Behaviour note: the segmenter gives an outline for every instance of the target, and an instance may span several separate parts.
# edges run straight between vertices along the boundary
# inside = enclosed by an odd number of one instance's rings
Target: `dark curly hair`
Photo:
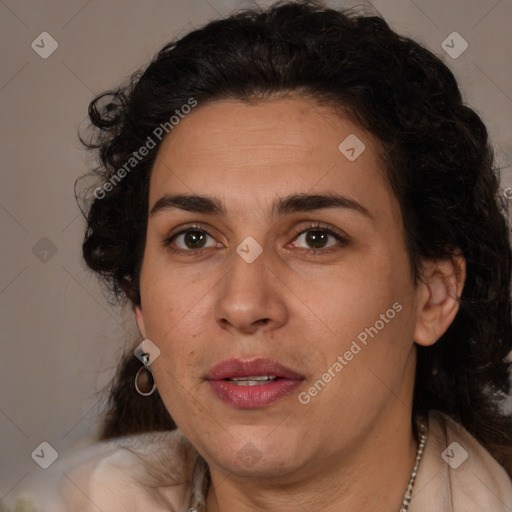
[[[510,386],[507,357],[512,348],[510,281],[512,260],[504,200],[499,198],[499,179],[486,129],[477,113],[464,104],[453,73],[437,57],[417,43],[392,31],[380,16],[330,9],[315,1],[278,2],[270,8],[245,11],[212,22],[163,47],[147,68],[134,74],[128,83],[93,100],[88,109],[94,132],[84,143],[99,155],[99,166],[94,172],[101,182],[88,203],[83,255],[88,266],[100,276],[117,297],[127,297],[133,304],[140,304],[139,275],[145,242],[150,174],[162,138],[155,135],[172,130],[171,118],[182,115],[185,106],[229,98],[249,102],[292,92],[344,111],[351,119],[376,137],[382,150],[384,168],[391,187],[401,207],[412,274],[418,283],[423,258],[452,258],[459,249],[467,262],[467,276],[457,316],[445,334],[431,347],[419,346],[412,416],[425,415],[431,409],[439,409],[463,425],[504,465],[512,447],[511,420],[501,407]],[[130,352],[121,364],[112,392],[103,438],[141,431],[176,428],[157,393],[147,400],[133,391],[133,378],[139,364]],[[139,151],[151,139],[153,147],[147,151]]]

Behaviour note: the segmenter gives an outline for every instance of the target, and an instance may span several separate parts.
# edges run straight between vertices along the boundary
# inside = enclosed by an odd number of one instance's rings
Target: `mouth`
[[[256,409],[265,407],[290,394],[299,386],[304,379],[302,375],[272,360],[261,358],[249,361],[235,359],[226,360],[213,367],[206,377],[215,396],[227,405],[240,409]]]

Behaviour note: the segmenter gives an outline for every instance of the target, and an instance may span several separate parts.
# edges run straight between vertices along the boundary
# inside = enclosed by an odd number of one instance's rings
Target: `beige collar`
[[[23,483],[24,494],[18,488],[18,498],[7,511],[27,510],[31,512],[138,512],[149,510],[153,512],[187,512],[192,506],[199,512],[204,512],[204,471],[197,465],[198,455],[178,429],[177,431],[136,435],[94,444],[54,464],[36,478]],[[466,430],[438,411],[430,411],[427,442],[419,468],[408,512],[512,512],[512,482],[502,467],[477,442]]]
[[[422,460],[420,464],[409,509],[409,512],[484,512],[512,512],[512,483],[506,472],[486,450],[461,426],[439,411],[429,411],[429,421],[428,438]]]

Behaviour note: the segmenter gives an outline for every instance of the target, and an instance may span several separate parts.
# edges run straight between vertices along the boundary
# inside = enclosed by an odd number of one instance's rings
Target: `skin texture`
[[[270,98],[253,104],[225,100],[199,106],[175,127],[161,146],[151,176],[149,210],[165,194],[196,194],[217,198],[227,210],[224,215],[189,212],[176,208],[165,208],[150,214],[141,277],[141,306],[134,309],[141,334],[154,342],[162,353],[151,367],[162,399],[179,427],[209,464],[212,480],[207,502],[208,512],[236,510],[335,510],[398,511],[409,479],[417,447],[410,428],[416,352],[414,342],[429,346],[439,338],[455,317],[464,279],[464,260],[425,262],[425,280],[416,286],[411,276],[398,203],[387,185],[379,158],[379,146],[372,136],[330,108],[303,97]],[[259,410],[239,410],[224,403],[213,394],[205,377],[213,365],[230,358],[250,360],[260,357],[271,358],[305,377],[298,390]],[[359,334],[376,323],[396,302],[403,308],[306,404],[299,403],[298,394],[307,391],[350,347]],[[274,215],[270,207],[275,200],[293,194],[330,194],[336,193],[359,203],[369,214],[349,208],[328,208]],[[163,241],[189,227],[199,222],[208,235],[199,255],[178,235],[166,246]],[[349,242],[341,242],[331,235],[316,249],[302,232],[315,222],[322,226],[309,230],[338,229]],[[367,147],[355,161],[349,161],[337,148],[349,134],[355,134]],[[248,264],[235,250],[250,235],[264,250],[256,260]],[[259,460],[251,465],[238,454],[248,450]]]

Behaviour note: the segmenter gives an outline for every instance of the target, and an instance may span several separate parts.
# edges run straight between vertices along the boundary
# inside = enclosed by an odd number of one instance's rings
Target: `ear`
[[[135,318],[139,331],[144,339],[146,339],[147,338],[143,315],[143,313],[141,307],[137,305],[133,305],[133,310]]]
[[[414,337],[416,343],[423,346],[433,345],[446,331],[454,319],[459,309],[459,301],[464,285],[466,277],[466,261],[459,253],[450,259],[425,261],[423,265],[423,280],[418,284],[416,294],[418,307]]]

